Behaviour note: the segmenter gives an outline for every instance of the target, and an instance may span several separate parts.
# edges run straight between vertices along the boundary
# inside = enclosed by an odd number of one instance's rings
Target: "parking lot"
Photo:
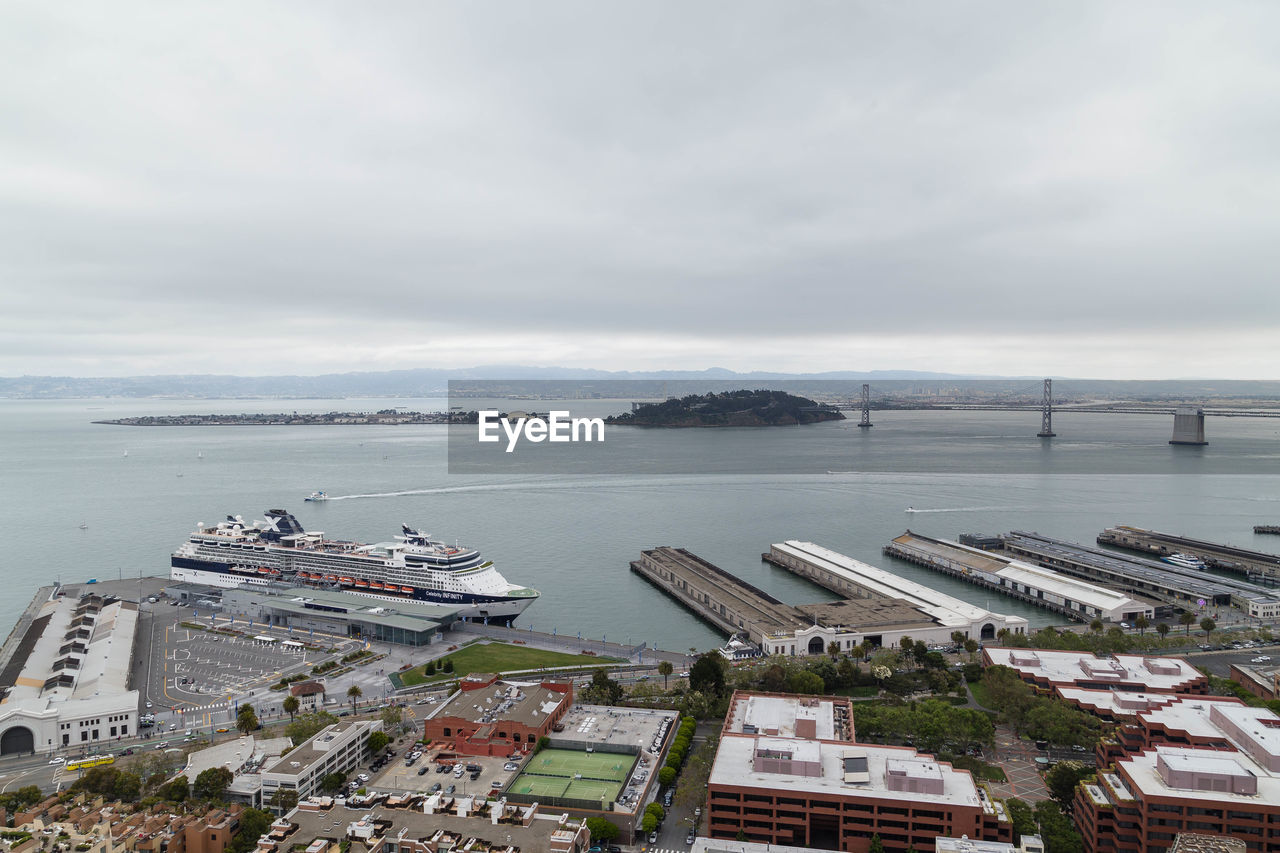
[[[438,784],[442,790],[454,785],[454,793],[462,796],[487,794],[494,789],[502,790],[519,771],[508,771],[503,768],[512,760],[504,757],[460,756],[453,758],[453,753],[443,753],[439,747],[418,748],[424,753],[411,765],[406,764],[407,745],[399,745],[397,752],[379,771],[372,771],[367,764],[362,771],[371,777],[365,787],[384,792],[429,792]],[[473,779],[473,772],[465,769],[467,765],[480,768],[478,775]],[[460,774],[454,768],[455,762],[465,767]]]

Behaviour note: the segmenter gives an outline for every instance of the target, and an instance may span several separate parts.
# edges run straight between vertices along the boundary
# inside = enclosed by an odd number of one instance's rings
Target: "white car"
[[[65,762],[65,758],[60,756],[55,756],[49,760],[48,765],[55,765],[62,764]]]
[[[1252,658],[1251,663],[1266,663],[1271,661],[1271,657],[1266,655],[1260,655]]]
[[[148,700],[145,704],[146,709],[150,709],[153,707],[153,703],[149,701]]]

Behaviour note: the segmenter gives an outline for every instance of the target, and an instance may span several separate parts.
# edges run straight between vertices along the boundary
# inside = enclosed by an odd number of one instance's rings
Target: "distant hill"
[[[694,395],[639,406],[632,412],[606,419],[608,424],[656,427],[727,427],[795,425],[845,419],[841,412],[820,407],[815,401],[779,391],[764,390],[740,391]]]

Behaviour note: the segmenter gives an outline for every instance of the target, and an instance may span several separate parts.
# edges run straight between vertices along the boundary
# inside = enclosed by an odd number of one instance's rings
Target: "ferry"
[[[266,510],[265,519],[248,523],[240,516],[231,516],[211,527],[201,522],[172,555],[170,579],[221,587],[312,586],[331,588],[401,607],[416,603],[455,606],[463,617],[508,625],[541,596],[537,590],[509,583],[476,549],[449,545],[405,524],[394,541],[369,544],[327,538],[322,531],[306,531],[293,515],[282,509]]]
[[[1200,570],[1205,570],[1207,567],[1206,563],[1193,555],[1182,553],[1176,553],[1160,558],[1164,562],[1182,568]]]
[[[304,501],[309,502],[322,502],[330,499],[324,491],[314,491],[308,496],[304,498]]]

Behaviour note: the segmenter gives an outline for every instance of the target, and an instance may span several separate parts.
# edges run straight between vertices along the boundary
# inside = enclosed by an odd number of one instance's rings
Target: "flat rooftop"
[[[1136,655],[1116,655],[1104,658],[1081,652],[987,646],[982,653],[992,664],[1008,666],[1024,674],[1057,685],[1069,685],[1083,682],[1128,685],[1156,692],[1174,692],[1203,678],[1195,668],[1181,659],[1164,657],[1144,657]]]
[[[540,725],[569,699],[567,695],[541,686],[538,682],[508,681],[500,680],[485,688],[457,692],[432,711],[428,718],[451,717],[478,724],[485,724],[503,721],[514,722],[534,728]]]
[[[393,627],[416,631],[452,624],[458,617],[460,607],[403,601],[390,602],[341,591],[306,587],[290,587],[277,590],[263,590],[241,587],[223,591],[224,598],[239,596],[250,596],[254,601],[281,611],[298,615],[354,619],[367,622],[376,622]]]
[[[901,630],[935,628],[937,623],[917,607],[901,599],[871,598],[859,598],[811,604],[798,605],[797,609],[824,626],[853,628],[861,632],[871,632],[877,629]]]
[[[663,722],[669,730],[678,716],[678,712],[656,709],[629,708],[589,705],[573,705],[561,720],[564,730],[551,735],[553,744],[557,739],[593,742],[624,746],[635,746],[646,752],[653,752],[652,746],[659,733],[663,731]]]
[[[895,802],[933,803],[984,808],[970,774],[920,755],[914,749],[861,744],[831,743],[790,738],[796,749],[817,746],[820,775],[763,772],[754,769],[758,737],[733,735],[721,738],[709,781],[711,785],[767,789],[771,791],[798,792],[836,797],[872,798]],[[943,791],[937,794],[890,789],[887,777],[891,771],[909,766],[913,775],[918,771],[941,781]],[[846,783],[845,758],[851,748],[865,757],[865,782]],[[771,744],[780,739],[766,738]]]
[[[294,774],[302,771],[318,758],[328,754],[325,744],[335,741],[353,729],[360,727],[373,727],[378,726],[377,722],[356,720],[333,724],[319,732],[309,740],[272,762],[268,762],[262,769],[263,772]],[[294,766],[295,761],[299,766]]]
[[[901,599],[941,625],[967,629],[974,623],[992,618],[1003,619],[1007,618],[929,587],[811,542],[788,540],[783,543],[771,545],[777,552],[795,557],[812,565],[818,569],[845,580],[873,594],[887,598]]]
[[[815,738],[822,740],[838,740],[840,731],[837,725],[834,700],[814,697],[788,697],[753,694],[740,694],[734,698],[731,713],[726,721],[725,732],[737,734],[765,734],[790,738],[797,737],[796,720],[812,720],[815,728]]]

